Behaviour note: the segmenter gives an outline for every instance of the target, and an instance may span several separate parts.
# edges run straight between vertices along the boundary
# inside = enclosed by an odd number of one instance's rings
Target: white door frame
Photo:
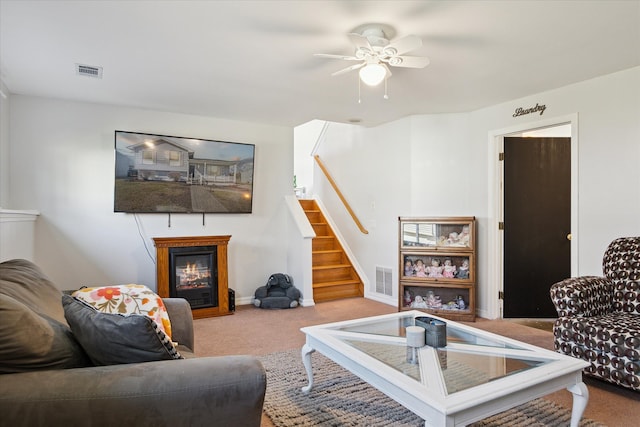
[[[503,233],[498,227],[499,222],[503,221],[503,190],[504,162],[499,161],[499,153],[503,152],[504,146],[504,137],[529,131],[569,124],[571,125],[571,242],[571,275],[576,277],[578,270],[578,144],[578,113],[524,123],[506,128],[490,131],[488,136],[489,150],[489,196],[488,251],[488,284],[487,289],[489,293],[487,312],[488,317],[494,319],[503,317],[503,302],[499,297],[499,292],[503,291]]]

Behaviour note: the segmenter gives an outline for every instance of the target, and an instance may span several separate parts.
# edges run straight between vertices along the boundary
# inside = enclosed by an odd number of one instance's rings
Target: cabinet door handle
[[[572,239],[572,235],[570,232],[569,235],[568,233],[566,237],[567,239],[567,240],[571,241]]]

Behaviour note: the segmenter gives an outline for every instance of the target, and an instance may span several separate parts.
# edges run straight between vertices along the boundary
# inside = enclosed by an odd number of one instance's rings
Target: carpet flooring
[[[300,331],[301,327],[370,316],[397,312],[397,308],[365,298],[351,298],[315,304],[315,306],[284,310],[266,310],[257,308],[252,305],[239,305],[234,315],[197,319],[194,323],[196,354],[200,356],[210,356],[248,354],[261,357],[268,354],[294,349],[298,352],[305,342],[305,335]],[[610,427],[627,427],[639,425],[638,420],[640,416],[640,393],[584,376],[584,380],[588,387],[590,396],[588,405],[584,416],[603,423]],[[546,326],[540,329],[511,320],[488,320],[480,317],[467,325],[548,349],[553,349],[553,335]],[[543,397],[544,399],[569,410],[573,404],[571,394],[564,389]],[[273,427],[276,425],[264,414],[261,427]],[[302,366],[299,357],[295,366]]]
[[[410,427],[424,426],[423,420],[373,387],[317,352],[313,354],[314,387],[307,395],[301,391],[301,387],[307,385],[307,377],[302,363],[299,349],[295,349],[266,355],[260,357],[267,374],[267,391],[265,399],[264,411],[276,427],[346,426],[362,426],[373,427],[377,426]],[[472,424],[471,427],[533,427],[570,425],[571,412],[563,407],[544,399],[538,399]],[[580,427],[604,427],[604,424],[583,418]]]

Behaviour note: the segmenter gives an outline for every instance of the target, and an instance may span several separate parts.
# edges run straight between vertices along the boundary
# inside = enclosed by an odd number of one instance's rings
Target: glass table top
[[[447,324],[447,342],[445,347],[438,348],[427,346],[418,348],[419,363],[414,364],[407,362],[406,327],[415,325],[415,313],[406,312],[387,318],[348,322],[346,324],[327,328],[334,331],[333,336],[348,346],[361,352],[405,375],[426,385],[429,381],[426,377],[443,385],[447,394],[451,394],[551,363],[555,360],[551,357],[545,357],[544,351],[515,341],[439,318]]]
[[[391,319],[382,319],[362,322],[337,328],[339,330],[350,332],[355,332],[365,334],[399,337],[405,337],[405,331],[407,326],[416,326],[414,315],[406,315]],[[447,324],[447,342],[455,342],[473,345],[490,346],[505,348],[515,348],[497,337],[494,339],[479,336],[456,326],[457,324],[445,321]]]

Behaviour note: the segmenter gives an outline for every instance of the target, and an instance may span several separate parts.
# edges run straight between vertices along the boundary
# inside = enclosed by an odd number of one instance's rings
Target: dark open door
[[[550,285],[570,276],[571,259],[569,235],[571,228],[571,147],[570,138],[531,138],[509,137],[504,139],[504,232],[503,283],[504,292],[503,317],[508,318],[555,318],[557,314],[549,295]]]

